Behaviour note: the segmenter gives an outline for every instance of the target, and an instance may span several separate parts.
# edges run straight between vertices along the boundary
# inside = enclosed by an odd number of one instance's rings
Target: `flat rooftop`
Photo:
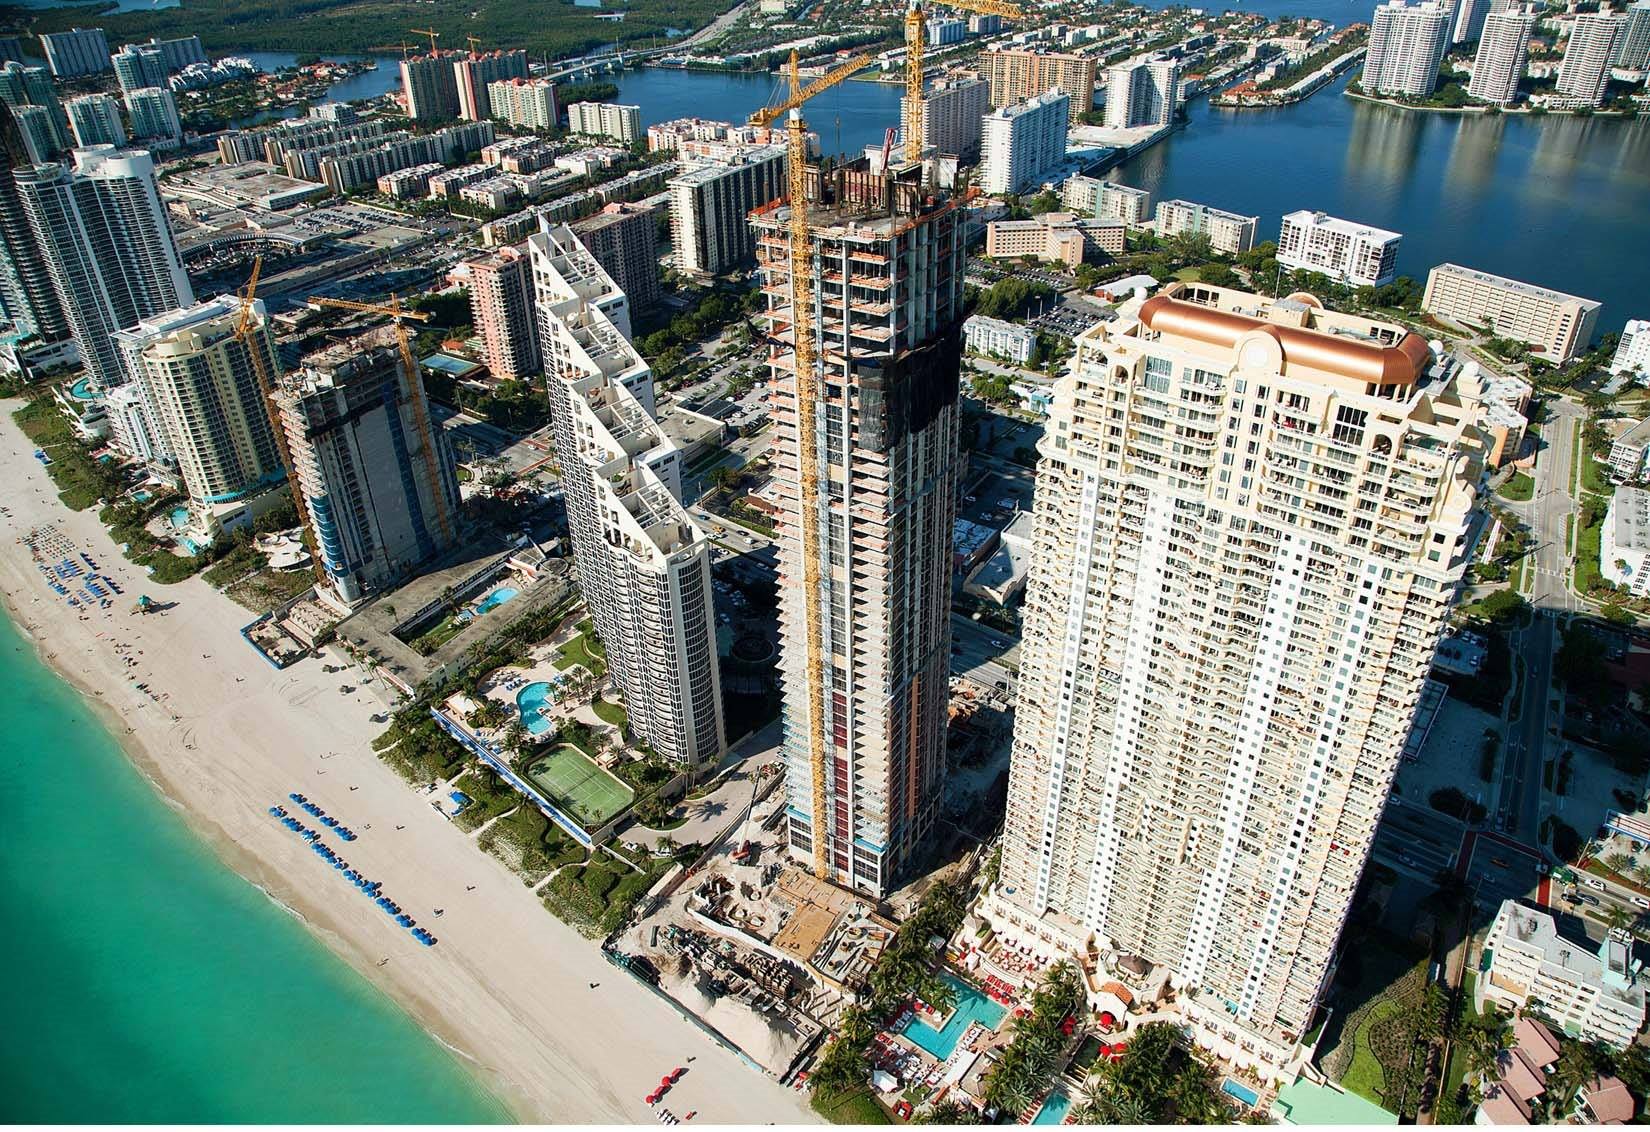
[[[1445,274],[1467,279],[1544,300],[1558,302],[1576,302],[1586,309],[1598,309],[1603,303],[1537,285],[1450,263],[1442,263],[1432,269],[1433,274]]]

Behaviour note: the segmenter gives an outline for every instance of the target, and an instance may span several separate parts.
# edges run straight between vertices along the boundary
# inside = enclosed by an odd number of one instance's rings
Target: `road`
[[[1542,427],[1543,446],[1537,456],[1534,469],[1535,489],[1531,501],[1506,505],[1530,527],[1534,545],[1528,597],[1536,612],[1528,627],[1511,634],[1510,647],[1523,664],[1522,681],[1517,696],[1519,719],[1509,723],[1497,823],[1511,835],[1530,844],[1538,844],[1543,790],[1542,777],[1548,736],[1558,734],[1553,714],[1562,711],[1562,698],[1553,694],[1553,660],[1559,623],[1581,607],[1570,588],[1566,519],[1578,511],[1571,489],[1571,468],[1576,453],[1577,425],[1586,418],[1584,406],[1561,398],[1550,400],[1548,419]]]
[[[954,613],[951,618],[953,638],[951,669],[953,674],[965,677],[987,688],[997,689],[1012,697],[1017,683],[1019,643],[1007,634]]]

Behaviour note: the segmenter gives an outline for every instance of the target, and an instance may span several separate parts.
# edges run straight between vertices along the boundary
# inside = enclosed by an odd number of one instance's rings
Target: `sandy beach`
[[[677,1116],[696,1110],[695,1123],[814,1123],[805,1097],[750,1069],[601,957],[596,946],[550,915],[521,881],[453,826],[370,752],[369,740],[383,729],[368,718],[387,706],[376,689],[341,690],[357,673],[325,673],[314,658],[276,672],[238,634],[252,615],[197,578],[176,586],[154,586],[121,555],[92,512],[69,512],[11,416],[19,402],[0,402],[0,477],[8,486],[0,547],[0,588],[15,624],[33,639],[43,658],[92,701],[135,763],[229,866],[301,916],[318,938],[391,996],[462,1059],[524,1122],[651,1123],[654,1116],[642,1098],[674,1066],[692,1064],[668,1101]],[[347,857],[441,940],[426,949],[363,898],[266,812],[296,789],[358,832]],[[93,557],[126,591],[109,610],[75,611],[50,589],[19,538],[48,523]],[[163,614],[140,616],[131,611],[139,593],[176,604]]]

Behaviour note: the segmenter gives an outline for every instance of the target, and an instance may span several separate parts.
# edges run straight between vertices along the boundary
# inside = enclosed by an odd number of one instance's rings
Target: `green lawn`
[[[564,671],[576,665],[583,665],[594,675],[599,677],[605,673],[605,663],[590,633],[586,632],[566,643],[553,662],[558,671]]]
[[[1594,459],[1590,453],[1582,451],[1579,458],[1581,464],[1580,487],[1582,491],[1606,498],[1613,494],[1615,489],[1605,472],[1605,465]]]
[[[596,715],[605,722],[617,727],[623,730],[627,725],[628,718],[626,710],[622,705],[609,702],[604,699],[598,698],[592,703],[592,708]]]
[[[1584,594],[1603,580],[1599,562],[1604,512],[1600,509],[1596,522],[1580,529],[1576,536],[1574,575],[1575,587]]]
[[[1497,494],[1511,501],[1527,501],[1534,497],[1535,482],[1532,476],[1522,472],[1516,472],[1513,476],[1497,490]]]
[[[1345,1088],[1362,1096],[1379,1105],[1383,1105],[1384,1069],[1369,1044],[1369,1031],[1375,1023],[1397,1011],[1399,1007],[1396,1002],[1383,1001],[1371,1009],[1354,1037],[1355,1045],[1352,1061],[1339,1083]]]
[[[816,1095],[810,1095],[810,1107],[832,1124],[879,1125],[895,1123],[890,1113],[867,1092],[862,1090],[826,1101]]]

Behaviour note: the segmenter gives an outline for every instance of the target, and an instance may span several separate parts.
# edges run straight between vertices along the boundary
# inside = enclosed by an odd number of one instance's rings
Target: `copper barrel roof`
[[[1139,320],[1153,330],[1230,349],[1245,335],[1257,331],[1275,339],[1281,347],[1286,366],[1292,363],[1341,375],[1372,384],[1414,384],[1426,372],[1431,360],[1429,345],[1419,336],[1410,332],[1394,346],[1363,342],[1324,332],[1276,324],[1263,319],[1178,300],[1165,294],[1148,299],[1140,309]]]

